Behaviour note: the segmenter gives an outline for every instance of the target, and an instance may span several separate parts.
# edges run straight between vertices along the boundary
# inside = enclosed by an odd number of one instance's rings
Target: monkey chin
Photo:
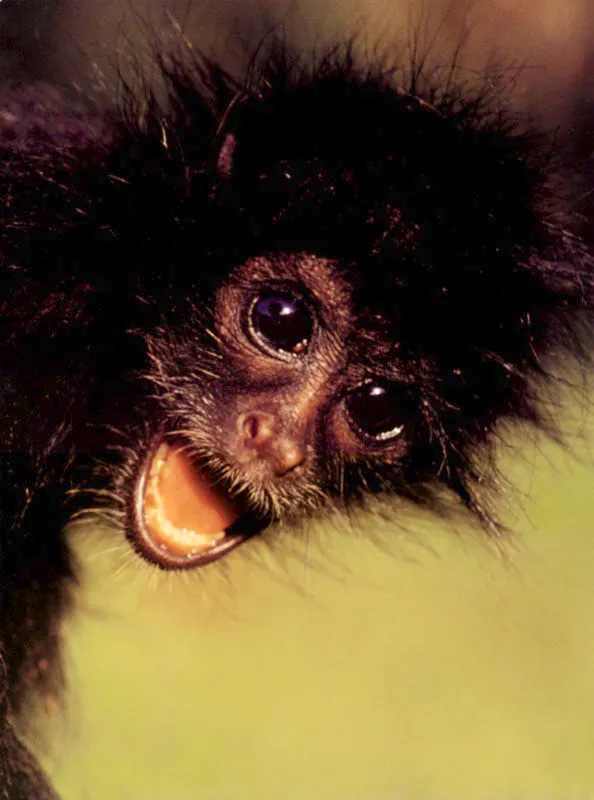
[[[188,455],[184,444],[161,437],[149,450],[139,472],[134,489],[132,507],[132,523],[129,534],[134,546],[145,559],[166,570],[190,569],[206,565],[221,558],[260,531],[265,525],[264,521],[255,517],[238,497],[234,496],[204,468],[194,462]]]

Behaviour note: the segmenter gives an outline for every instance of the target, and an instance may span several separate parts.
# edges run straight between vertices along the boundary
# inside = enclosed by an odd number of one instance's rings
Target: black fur
[[[507,419],[549,427],[538,404],[541,387],[549,381],[554,356],[587,357],[582,331],[592,288],[592,261],[571,230],[571,214],[559,191],[551,146],[502,110],[497,91],[456,86],[438,74],[409,76],[386,65],[359,68],[347,47],[306,68],[280,49],[238,81],[200,57],[188,66],[175,58],[159,61],[166,100],[126,93],[118,108],[100,113],[41,89],[8,90],[1,115],[2,199],[0,237],[0,411],[4,446],[0,455],[0,636],[3,731],[0,746],[0,798],[49,798],[53,796],[13,733],[35,693],[58,691],[59,625],[70,604],[75,577],[63,530],[72,514],[88,506],[96,509],[102,490],[111,495],[101,510],[127,526],[131,483],[158,429],[182,431],[198,455],[247,494],[257,513],[269,520],[319,511],[327,502],[357,502],[368,492],[390,492],[438,506],[446,488],[495,533],[499,530],[480,487],[498,422]],[[221,292],[248,292],[241,267],[263,257],[286,277],[299,271],[299,259],[312,258],[313,295],[320,263],[334,276],[320,291],[330,332],[344,312],[344,338],[330,337],[323,366],[347,387],[377,371],[402,383],[410,421],[402,444],[340,452],[319,421],[336,398],[319,411],[314,455],[291,483],[253,478],[225,460],[231,449],[216,440],[225,416],[241,406],[245,393],[265,391],[225,365],[234,354],[232,344],[218,341],[214,315]],[[289,378],[277,391],[292,396]]]

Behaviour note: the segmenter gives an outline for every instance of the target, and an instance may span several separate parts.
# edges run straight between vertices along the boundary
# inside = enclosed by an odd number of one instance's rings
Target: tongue
[[[162,443],[155,454],[148,476],[144,502],[144,516],[147,530],[157,545],[183,555],[206,551],[224,538],[226,529],[239,518],[241,512],[231,498],[218,490],[206,476],[197,469],[180,446]]]

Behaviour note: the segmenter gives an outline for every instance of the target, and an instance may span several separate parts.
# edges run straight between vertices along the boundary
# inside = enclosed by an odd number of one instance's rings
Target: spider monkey
[[[39,88],[6,89],[0,120],[2,159],[0,247],[0,414],[3,446],[0,450],[0,798],[46,800],[56,795],[19,737],[33,696],[60,691],[60,623],[71,604],[77,578],[63,529],[80,512],[110,515],[139,557],[170,570],[198,568],[227,555],[275,522],[322,514],[325,508],[361,504],[369,493],[395,494],[442,511],[446,494],[468,509],[495,536],[500,530],[483,487],[498,423],[505,419],[547,427],[538,399],[554,356],[588,357],[583,328],[592,293],[592,259],[572,229],[571,213],[559,192],[551,146],[507,113],[488,86],[458,88],[449,80],[394,70],[388,63],[358,65],[349,47],[332,51],[312,65],[274,46],[240,82],[211,60],[157,57],[166,97],[126,94],[118,107],[102,111]]]

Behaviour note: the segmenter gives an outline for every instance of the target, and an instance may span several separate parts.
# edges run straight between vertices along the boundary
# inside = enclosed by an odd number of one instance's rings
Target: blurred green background
[[[335,520],[305,532],[243,547],[222,563],[197,572],[165,575],[135,561],[115,534],[78,529],[72,535],[84,565],[83,603],[69,630],[69,669],[72,689],[67,716],[55,715],[54,751],[48,762],[65,800],[300,798],[594,798],[594,471],[589,447],[576,433],[570,441],[577,458],[549,442],[529,440],[511,432],[502,470],[519,488],[503,495],[502,504],[515,535],[501,552],[474,529],[433,524],[396,505],[391,524],[371,515],[359,531]],[[577,408],[574,430],[593,429],[584,411]]]

